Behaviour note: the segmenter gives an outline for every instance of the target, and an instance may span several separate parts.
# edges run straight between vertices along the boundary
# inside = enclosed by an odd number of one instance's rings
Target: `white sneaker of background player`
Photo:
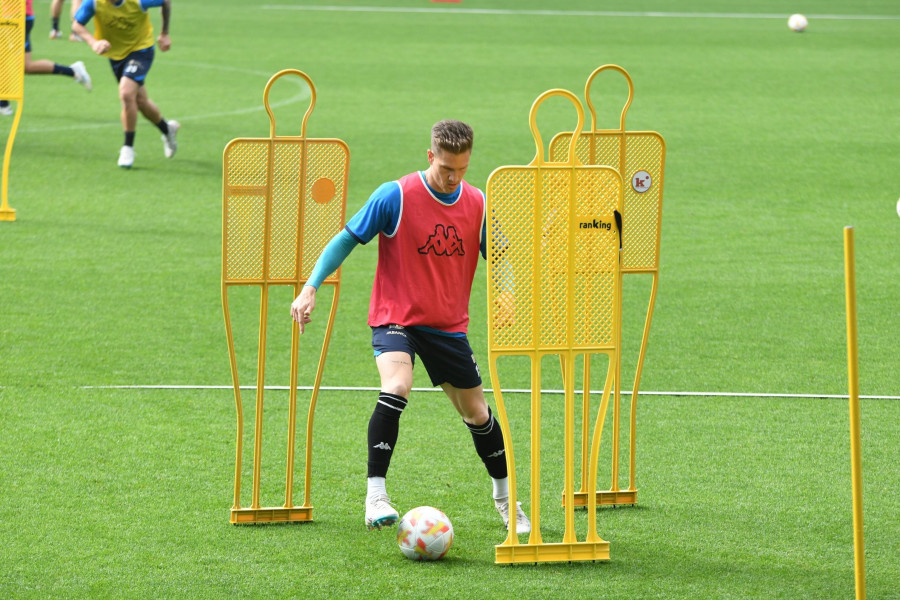
[[[135,154],[133,147],[129,146],[122,146],[119,156],[118,161],[118,166],[122,168],[131,168],[134,162]]]
[[[164,144],[164,152],[166,158],[171,158],[175,155],[177,148],[176,135],[180,127],[180,123],[173,120],[167,121],[168,133],[166,134],[162,134],[162,140]]]
[[[92,91],[92,82],[84,64],[82,61],[77,61],[70,66],[74,72],[75,81],[79,83],[85,87],[87,91]]]

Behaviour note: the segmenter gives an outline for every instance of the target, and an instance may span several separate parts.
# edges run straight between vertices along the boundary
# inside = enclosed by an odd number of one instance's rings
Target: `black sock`
[[[495,479],[502,479],[507,477],[508,473],[505,455],[505,446],[500,425],[494,418],[490,408],[488,406],[489,418],[484,424],[478,426],[465,423],[471,434],[475,445],[476,451],[484,463],[490,476]]]
[[[75,76],[73,69],[71,67],[58,64],[54,62],[53,70],[53,74],[60,74],[71,77]]]
[[[0,107],[2,107],[4,108],[9,106],[10,104],[8,100],[0,100]]]
[[[58,17],[53,17],[52,20],[52,29],[55,30],[59,30],[59,22],[60,18]]]
[[[397,395],[381,392],[377,403],[369,422],[368,431],[368,470],[367,477],[385,477],[387,473],[399,432],[399,420],[402,413],[407,404],[407,400]]]
[[[135,133],[137,132],[132,131],[130,132],[126,131],[125,134],[125,140],[124,145],[127,146],[132,146],[134,145]]]
[[[161,120],[156,124],[160,131],[165,135],[167,135],[169,131],[168,127],[167,122],[164,118],[161,117]]]

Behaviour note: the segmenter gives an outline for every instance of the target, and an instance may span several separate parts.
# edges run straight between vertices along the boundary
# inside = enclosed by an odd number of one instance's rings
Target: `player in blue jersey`
[[[69,66],[65,66],[46,59],[31,60],[32,46],[30,36],[35,19],[31,0],[26,0],[26,17],[24,70],[25,74],[53,74],[71,77],[90,91],[92,87],[92,82],[83,62],[78,61]],[[14,111],[7,100],[0,100],[0,115],[12,115]]]
[[[463,420],[493,483],[492,499],[507,528],[513,511],[516,533],[530,532],[530,522],[520,507],[510,508],[508,476],[502,431],[485,400],[479,369],[467,337],[469,295],[479,255],[486,257],[485,222],[485,199],[482,191],[463,181],[471,152],[473,135],[470,126],[458,121],[441,121],[432,128],[431,146],[427,152],[429,168],[381,185],[339,234],[331,240],[319,258],[308,281],[290,308],[303,333],[314,309],[316,289],[328,275],[335,271],[358,244],[365,244],[378,236],[378,261],[369,312],[375,360],[381,381],[380,393],[368,426],[368,463],[365,523],[370,529],[393,525],[399,517],[387,494],[385,479],[398,437],[400,417],[409,400],[413,382],[413,367],[416,357],[420,358],[433,384],[442,388]]]
[[[118,164],[121,168],[129,168],[133,165],[135,156],[134,145],[138,114],[143,115],[161,131],[165,157],[172,158],[177,150],[176,134],[181,125],[176,121],[167,121],[149,96],[145,86],[145,81],[154,58],[154,33],[147,10],[152,7],[161,7],[162,19],[161,31],[157,41],[161,52],[167,52],[172,45],[168,32],[171,9],[171,0],[84,0],[75,16],[72,26],[73,31],[87,43],[95,53],[109,58],[113,72],[119,84],[118,91],[122,106],[121,117],[124,133],[124,144],[120,150]],[[93,34],[84,26],[94,18],[95,30]]]

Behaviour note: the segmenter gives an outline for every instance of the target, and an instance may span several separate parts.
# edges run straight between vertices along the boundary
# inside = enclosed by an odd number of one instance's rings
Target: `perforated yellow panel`
[[[226,147],[224,162],[224,279],[230,283],[305,281],[325,246],[343,225],[345,215],[347,172],[349,161],[349,150],[344,142],[337,140],[276,138],[272,139],[236,139]],[[327,281],[334,281],[337,274],[332,274]]]
[[[501,167],[488,179],[487,192],[490,215],[488,238],[489,296],[497,301],[491,303],[489,345],[494,350],[550,351],[565,349],[601,349],[613,345],[613,294],[615,290],[618,235],[613,213],[618,207],[621,185],[618,172],[608,166],[539,166]],[[511,323],[502,323],[506,314],[515,314]]]
[[[625,181],[623,214],[625,225],[623,229],[623,272],[648,272],[659,268],[659,254],[665,147],[663,138],[657,132],[624,132],[625,148],[621,146],[622,133],[614,130],[582,132],[577,141],[577,156],[582,163],[590,165],[608,165],[620,170]],[[550,160],[564,160],[571,140],[572,132],[565,132],[554,137],[549,148]],[[648,179],[642,173],[649,175],[650,187],[645,189],[643,184]]]
[[[268,292],[271,285],[291,285],[296,295],[308,279],[315,263],[327,244],[344,226],[349,167],[349,150],[343,141],[336,139],[314,139],[306,137],[306,122],[315,105],[315,86],[306,74],[296,70],[284,70],[273,76],[266,86],[263,100],[271,122],[269,138],[241,138],[231,141],[225,149],[223,163],[223,303],[237,414],[237,439],[234,498],[231,514],[231,523],[313,520],[310,494],[313,417],[339,296],[340,270],[328,276],[322,283],[333,286],[334,292],[316,372],[307,420],[304,504],[297,507],[293,500],[294,457],[299,346],[298,324],[292,322],[289,407],[284,505],[277,507],[263,507],[260,499],[261,463],[264,405]],[[235,285],[261,287],[256,387],[252,498],[249,508],[241,505],[242,458],[244,415],[228,301],[228,287]],[[277,79],[290,73],[306,80],[310,90],[310,106],[303,119],[300,137],[277,136],[275,119],[268,102],[269,90]]]
[[[25,28],[25,0],[0,0],[0,98],[11,100],[21,100],[23,96]]]

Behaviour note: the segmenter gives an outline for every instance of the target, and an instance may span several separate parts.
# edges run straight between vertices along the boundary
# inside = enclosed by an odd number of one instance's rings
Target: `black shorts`
[[[420,357],[434,387],[446,383],[461,389],[469,389],[481,385],[482,381],[479,368],[466,335],[454,336],[444,335],[419,327],[405,327],[397,325],[373,327],[372,344],[376,356],[385,352],[401,351],[409,354],[414,364],[416,354]]]
[[[110,65],[118,82],[123,77],[130,78],[142,86],[154,59],[155,53],[154,46],[145,49],[133,52],[121,60],[114,60],[110,59]]]

